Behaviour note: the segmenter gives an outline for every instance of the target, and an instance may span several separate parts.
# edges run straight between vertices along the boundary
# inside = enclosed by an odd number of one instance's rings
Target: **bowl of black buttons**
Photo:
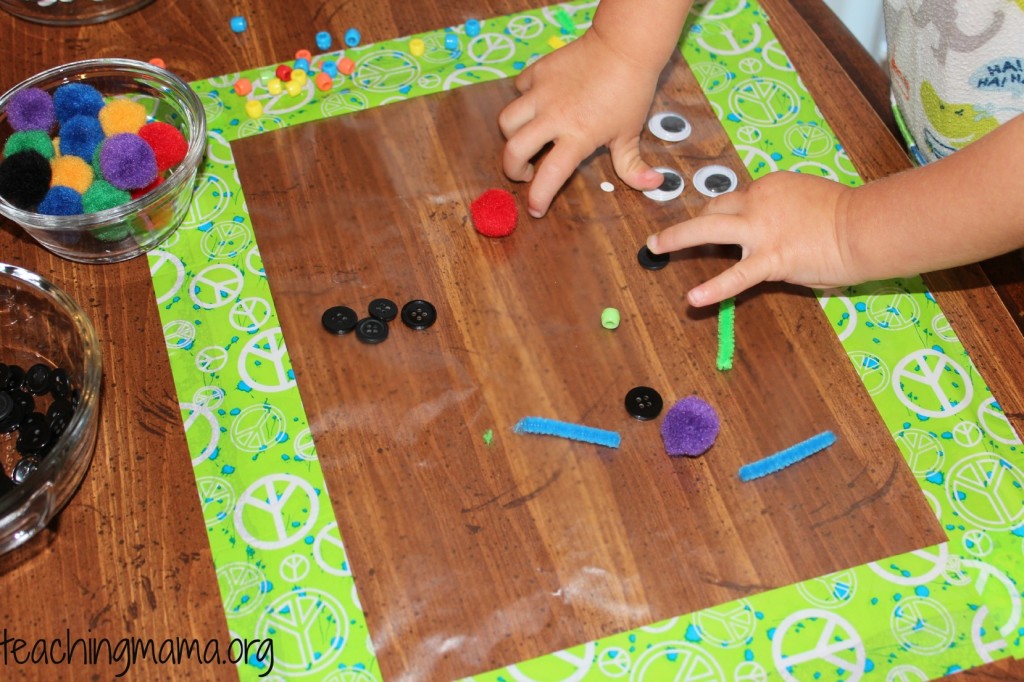
[[[91,461],[96,440],[101,372],[101,358],[94,327],[80,306],[62,290],[40,276],[21,267],[0,263],[0,555],[22,545],[47,525],[75,493]]]

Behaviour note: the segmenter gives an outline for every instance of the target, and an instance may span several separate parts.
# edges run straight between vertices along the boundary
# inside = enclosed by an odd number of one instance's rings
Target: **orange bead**
[[[245,96],[252,92],[252,84],[250,79],[242,77],[237,80],[234,85],[234,90],[238,96]]]
[[[305,59],[308,61],[312,61],[312,55],[310,51],[306,49],[299,49],[295,55],[295,59]]]
[[[333,85],[333,80],[326,72],[319,72],[315,77],[315,84],[318,89],[322,91],[330,90]]]
[[[154,58],[150,59],[148,63],[159,68],[166,69],[166,65],[163,59],[157,57]]]
[[[345,75],[350,76],[354,72],[355,68],[355,64],[353,60],[347,57],[345,57],[338,61],[337,65],[339,72]]]

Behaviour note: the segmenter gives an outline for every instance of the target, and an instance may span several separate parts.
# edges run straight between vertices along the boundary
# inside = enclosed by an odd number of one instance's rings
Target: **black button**
[[[55,368],[51,375],[51,383],[50,390],[55,397],[62,398],[67,396],[71,389],[71,384],[69,372],[63,368]]]
[[[10,367],[4,363],[0,363],[0,390],[6,389],[8,380],[10,376]]]
[[[670,172],[663,172],[663,182],[657,189],[663,192],[672,192],[678,190],[682,185],[682,178],[677,174]]]
[[[22,415],[27,415],[35,410],[35,401],[32,395],[22,390],[11,390],[10,394],[16,405],[21,409]]]
[[[653,254],[645,244],[639,251],[637,255],[637,259],[641,266],[646,269],[654,271],[662,269],[669,263],[670,255],[668,252],[661,254]]]
[[[720,173],[710,174],[705,180],[704,183],[707,190],[717,194],[726,193],[732,189],[732,179],[725,175]]]
[[[359,340],[368,344],[377,344],[382,342],[387,339],[389,333],[388,324],[381,320],[372,317],[368,317],[359,321],[356,327],[356,335]]]
[[[368,311],[371,316],[377,319],[385,322],[389,322],[395,319],[398,314],[398,308],[396,303],[386,298],[376,298],[369,305]]]
[[[406,325],[415,330],[425,330],[435,323],[437,316],[436,308],[430,303],[424,300],[414,300],[405,304],[402,309],[401,314],[402,320]]]
[[[36,457],[30,456],[25,456],[15,466],[12,472],[12,479],[14,483],[19,485],[25,482],[39,467],[39,461]]]
[[[74,409],[69,401],[65,399],[57,399],[52,403],[47,412],[47,418],[49,422],[49,428],[51,435],[55,438],[59,437],[68,426],[74,413]]]
[[[51,381],[52,371],[48,366],[38,363],[33,365],[27,370],[24,381],[24,389],[35,395],[41,395],[49,391]]]
[[[6,385],[0,385],[0,389],[5,388],[9,390],[13,390],[21,388],[25,373],[21,367],[16,365],[8,365],[6,375]]]
[[[667,115],[662,118],[660,123],[664,130],[671,133],[679,133],[686,129],[688,124],[682,117],[675,115]]]
[[[0,422],[8,418],[13,413],[15,406],[14,400],[7,391],[0,391]]]
[[[656,418],[660,413],[663,407],[663,400],[659,393],[650,387],[640,386],[630,389],[625,398],[624,405],[628,413],[642,422]]]
[[[19,431],[19,435],[15,446],[17,451],[24,454],[29,453],[34,453],[44,448],[50,440],[49,423],[45,415],[34,411],[23,419]]]
[[[358,321],[358,315],[354,310],[346,306],[339,305],[330,308],[325,311],[322,316],[322,326],[332,333],[340,335],[348,333],[355,328]]]

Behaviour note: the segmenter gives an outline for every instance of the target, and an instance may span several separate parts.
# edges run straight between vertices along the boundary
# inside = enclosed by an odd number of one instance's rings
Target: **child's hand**
[[[500,113],[498,123],[507,140],[503,158],[504,173],[514,181],[532,181],[528,196],[528,212],[535,217],[543,217],[555,195],[580,163],[601,145],[609,146],[615,171],[625,183],[636,189],[649,190],[661,185],[662,177],[639,157],[639,139],[659,76],[656,70],[635,64],[613,44],[609,44],[592,28],[575,41],[542,58],[517,77],[515,84],[521,94]],[[531,161],[550,141],[555,144],[535,169]]]
[[[723,272],[688,292],[688,301],[695,306],[711,305],[733,296],[763,281],[784,281],[816,288],[824,288],[858,283],[864,280],[853,265],[846,230],[846,212],[853,189],[824,178],[787,172],[777,172],[759,179],[744,190],[722,195],[711,200],[699,217],[672,226],[648,238],[647,247],[657,254],[705,244],[739,244],[742,248],[741,260]]]

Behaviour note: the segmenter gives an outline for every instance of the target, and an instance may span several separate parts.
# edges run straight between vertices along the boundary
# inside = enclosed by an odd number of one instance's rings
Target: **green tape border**
[[[206,109],[211,139],[191,210],[180,230],[148,259],[229,629],[237,637],[275,637],[275,677],[293,679],[375,680],[380,674],[283,339],[231,150],[232,140],[516,74],[561,41],[570,41],[589,26],[596,3],[581,0],[488,20],[475,39],[458,26],[313,57],[313,68],[345,54],[358,64],[353,76],[320,93],[310,81],[297,98],[265,91],[273,66],[192,83]],[[1019,441],[919,277],[820,293],[824,311],[948,534],[948,542],[675,618],[475,676],[473,680],[656,680],[688,674],[703,679],[792,679],[931,678],[1021,653],[1021,539],[1024,516]],[[714,0],[696,7],[680,48],[753,178],[778,169],[818,173],[852,185],[862,182],[769,28],[768,18],[754,1]],[[937,394],[963,398],[938,404],[923,391],[900,391],[894,372],[937,378]],[[241,679],[268,679],[258,660],[239,665]],[[241,75],[255,82],[254,93],[240,98],[230,88]],[[261,99],[264,114],[254,121],[243,113],[248,99]],[[413,59],[406,45],[412,36],[424,39],[427,54]],[[450,35],[459,43],[454,51],[444,45]]]

